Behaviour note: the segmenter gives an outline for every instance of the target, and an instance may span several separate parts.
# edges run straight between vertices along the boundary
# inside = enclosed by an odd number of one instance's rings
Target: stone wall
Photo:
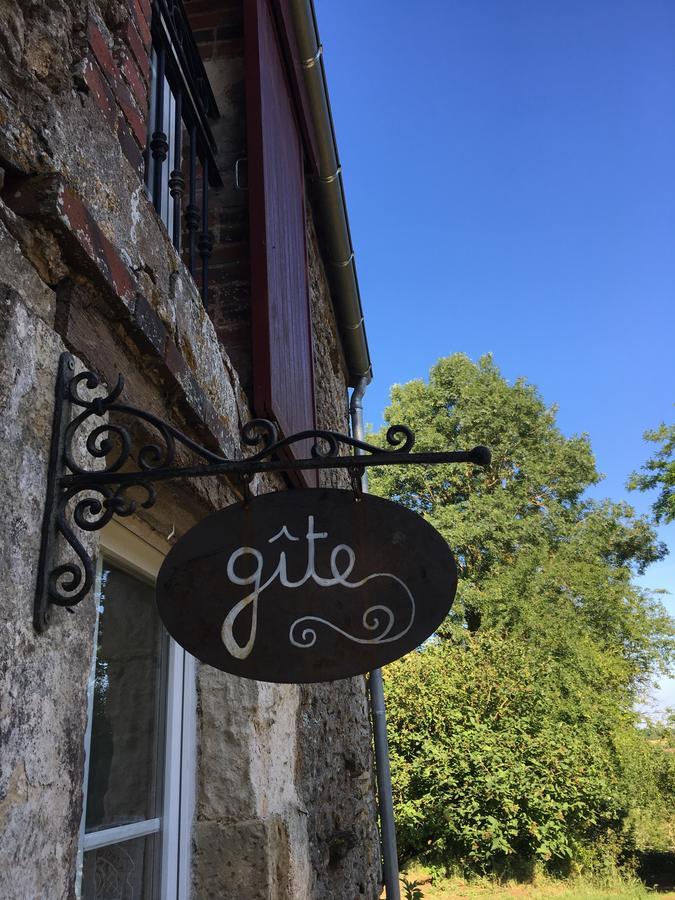
[[[149,0],[130,0],[129,6],[109,0],[0,0],[0,336],[2,355],[0,386],[0,480],[6,506],[0,525],[2,563],[0,640],[0,896],[5,900],[73,898],[81,806],[87,675],[93,650],[94,604],[87,598],[71,614],[58,608],[46,635],[33,632],[32,610],[58,356],[66,348],[76,357],[78,368],[92,368],[110,385],[121,370],[126,376],[125,399],[170,421],[206,446],[232,456],[239,452],[238,428],[252,416],[239,374],[245,372],[234,345],[224,350],[226,315],[216,331],[140,180],[147,113]],[[197,804],[193,835],[193,897],[334,899],[377,896],[378,869],[368,724],[363,678],[305,689],[243,681],[204,666],[198,669],[198,747]],[[314,231],[310,225],[309,240],[318,425],[347,430],[347,389],[332,308]],[[239,487],[209,480],[189,485],[162,485],[156,505],[142,516],[162,536],[181,534],[208,511],[237,501]],[[221,136],[229,189],[238,139],[226,126],[241,129],[240,109],[222,82],[213,86],[224,111]],[[221,238],[245,245],[245,216],[223,205]],[[280,489],[282,478],[256,478],[254,492]],[[209,69],[215,81],[233,76],[213,62]],[[223,256],[222,284],[237,280]],[[336,485],[343,476],[325,473],[321,483]],[[94,553],[98,544],[95,532],[88,541]]]
[[[86,722],[86,685],[93,645],[94,607],[90,602],[78,611],[78,626],[74,628],[66,611],[58,610],[47,638],[38,637],[33,630],[32,611],[53,407],[54,375],[63,343],[50,326],[55,304],[54,293],[46,287],[4,226],[0,224],[0,477],[4,511],[0,521],[0,612],[0,834],[0,896],[9,900],[28,898],[47,900],[71,897],[82,799],[83,739]]]
[[[325,900],[352,900],[379,897],[380,862],[371,749],[371,737],[364,677],[324,684],[306,685],[301,688],[298,729],[297,777],[300,795],[308,814],[311,890],[308,896]],[[313,332],[313,356],[316,391],[317,427],[347,432],[347,387],[344,364],[329,294],[327,277],[322,262],[310,208],[307,235]],[[327,470],[320,473],[322,486],[348,487],[349,479],[345,472]]]

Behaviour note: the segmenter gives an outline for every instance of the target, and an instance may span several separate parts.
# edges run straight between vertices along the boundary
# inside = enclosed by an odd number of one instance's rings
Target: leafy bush
[[[635,723],[633,707],[657,671],[666,671],[672,657],[674,628],[662,607],[633,583],[633,574],[664,554],[648,521],[624,504],[584,500],[584,491],[599,480],[587,437],[565,438],[555,425],[555,410],[546,408],[533,387],[521,380],[509,386],[488,357],[475,364],[461,354],[438,361],[427,384],[416,382],[394,387],[386,421],[407,423],[417,432],[419,450],[466,449],[481,443],[491,447],[494,461],[487,472],[454,466],[389,468],[371,472],[370,489],[421,513],[446,537],[458,560],[460,583],[454,608],[434,639],[419,651],[388,667],[385,674],[399,843],[403,853],[449,869],[529,875],[536,869],[558,872],[616,866],[631,857],[641,818],[654,816],[675,798],[673,783]]]

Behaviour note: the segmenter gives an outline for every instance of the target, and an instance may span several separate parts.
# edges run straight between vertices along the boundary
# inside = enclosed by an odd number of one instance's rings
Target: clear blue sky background
[[[605,480],[593,494],[629,500],[646,513],[651,498],[625,492],[626,478],[651,452],[641,433],[675,416],[675,2],[662,0],[315,0],[344,178],[375,378],[366,396],[366,420],[378,427],[391,384],[425,376],[437,358],[460,350],[475,359],[489,350],[508,379],[522,375],[538,386],[546,402],[559,404],[559,424],[565,435],[588,431]],[[649,570],[641,583],[673,591],[666,604],[675,615],[675,560],[672,555]],[[675,683],[664,684],[656,702],[675,706]],[[659,530],[675,555],[675,526]]]

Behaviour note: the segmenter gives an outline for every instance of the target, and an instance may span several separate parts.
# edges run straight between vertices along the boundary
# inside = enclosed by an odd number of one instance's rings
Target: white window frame
[[[83,780],[83,802],[77,861],[76,896],[81,899],[84,851],[160,832],[161,855],[160,874],[160,895],[163,900],[190,900],[190,865],[191,835],[195,801],[196,758],[196,660],[168,636],[166,722],[165,727],[164,782],[161,817],[85,834],[88,777],[96,659],[93,653],[88,685],[88,720],[85,738],[85,762]],[[169,545],[161,546],[161,539],[151,541],[139,522],[112,520],[102,531],[96,583],[96,598],[99,594],[102,557],[132,574],[154,583]],[[98,612],[97,608],[96,632],[98,628]]]

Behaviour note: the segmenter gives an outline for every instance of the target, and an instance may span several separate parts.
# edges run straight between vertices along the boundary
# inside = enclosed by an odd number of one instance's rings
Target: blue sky
[[[366,420],[378,427],[391,384],[425,376],[437,358],[460,350],[474,358],[491,351],[508,380],[522,375],[538,386],[546,402],[559,404],[559,424],[566,435],[588,431],[605,480],[593,494],[628,499],[641,511],[648,511],[650,497],[625,493],[625,480],[651,451],[641,438],[644,430],[675,419],[675,28],[675,5],[669,0],[470,0],[315,0],[340,154],[375,377],[365,399]],[[672,555],[640,579],[645,586],[673,591],[666,604],[675,615],[675,560]],[[664,684],[657,702],[675,705],[675,683]],[[675,555],[675,525],[659,530]]]

